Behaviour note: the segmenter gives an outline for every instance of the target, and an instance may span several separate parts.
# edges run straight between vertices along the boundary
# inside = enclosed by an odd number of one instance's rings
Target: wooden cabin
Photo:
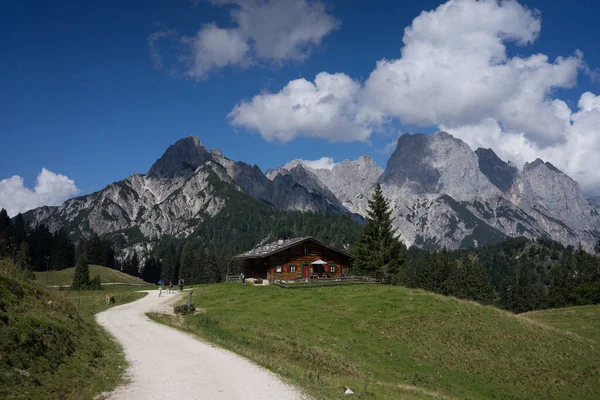
[[[302,237],[284,240],[280,240],[264,245],[258,246],[247,252],[238,255],[233,259],[243,260],[243,271],[246,278],[280,279],[285,280],[307,279],[314,278],[335,278],[347,276],[349,272],[351,257],[348,253],[330,246],[312,237]]]

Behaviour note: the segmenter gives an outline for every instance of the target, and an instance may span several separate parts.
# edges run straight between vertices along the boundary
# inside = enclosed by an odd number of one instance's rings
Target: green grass
[[[590,305],[588,306],[582,306],[538,311],[522,314],[521,315],[525,317],[550,326],[559,329],[572,332],[576,334],[594,341],[600,346],[600,305]]]
[[[93,314],[107,307],[104,303],[104,292],[75,292],[54,290],[35,280],[28,280],[6,260],[0,260],[0,399],[49,399],[89,399],[103,391],[110,391],[123,381],[123,374],[127,365],[120,346],[93,321]],[[134,293],[131,288],[122,288],[116,293],[117,305],[139,298],[142,294]],[[76,305],[79,298],[79,311]]]
[[[118,283],[134,285],[147,285],[148,283],[139,278],[126,274],[120,271],[96,265],[89,265],[90,278],[92,278],[99,274],[102,283]],[[36,272],[37,280],[48,286],[56,286],[71,285],[73,278],[75,268],[70,268],[60,271]]]
[[[238,353],[279,374],[317,398],[343,398],[341,388],[345,384],[357,393],[357,398],[394,399],[407,398],[515,399],[549,398],[594,399],[600,397],[600,347],[590,340],[560,331],[503,311],[422,291],[384,285],[365,285],[293,290],[286,290],[276,287],[242,287],[234,283],[201,286],[194,290],[194,302],[202,313],[185,317],[151,314],[154,319],[193,333],[209,341]]]
[[[64,291],[66,297],[75,307],[79,314],[86,318],[92,319],[95,314],[112,307],[128,303],[144,297],[147,293],[139,293],[140,287],[134,286],[118,285],[120,286],[112,286],[101,291],[86,290],[78,291]],[[115,298],[115,303],[106,304],[106,293],[111,292]]]

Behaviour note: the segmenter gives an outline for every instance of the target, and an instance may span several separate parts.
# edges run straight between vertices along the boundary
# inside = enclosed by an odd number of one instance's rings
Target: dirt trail
[[[294,400],[307,398],[294,388],[284,383],[274,374],[233,353],[213,346],[172,328],[151,321],[144,313],[163,309],[177,298],[183,303],[184,298],[179,295],[166,295],[163,291],[163,296],[159,298],[158,291],[149,291],[147,296],[134,302],[109,309],[96,315],[97,321],[109,331],[123,346],[127,360],[130,364],[127,374],[130,380],[128,384],[119,388],[110,396],[110,400],[162,399],[194,400],[215,399],[285,399]]]

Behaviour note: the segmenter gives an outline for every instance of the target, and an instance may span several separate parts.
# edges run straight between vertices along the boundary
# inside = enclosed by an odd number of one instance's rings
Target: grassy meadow
[[[93,315],[109,307],[126,303],[139,298],[145,294],[133,292],[139,288],[120,286],[115,290],[116,304],[105,305],[105,291],[72,291],[48,288],[38,280],[30,280],[6,260],[0,260],[0,399],[25,399],[62,400],[89,399],[104,391],[110,391],[123,381],[123,373],[127,366],[121,347],[104,330],[95,323]]]
[[[149,285],[141,279],[124,273],[120,271],[97,265],[89,265],[90,279],[99,274],[102,283],[116,283],[132,285]],[[74,267],[58,271],[38,272],[35,273],[37,280],[48,286],[60,286],[71,285],[75,270]]]
[[[215,344],[234,351],[279,374],[317,398],[344,398],[342,387],[346,385],[356,392],[358,398],[395,399],[447,398],[474,399],[518,399],[549,398],[596,399],[600,397],[600,346],[587,338],[567,333],[504,311],[423,291],[384,285],[369,285],[288,290],[277,287],[242,287],[236,283],[198,286],[194,291],[194,302],[201,313],[184,317],[156,314],[149,315],[154,319],[192,333]]]
[[[555,328],[571,332],[594,341],[600,346],[600,305],[583,306],[553,309],[537,311],[521,314],[522,316]]]

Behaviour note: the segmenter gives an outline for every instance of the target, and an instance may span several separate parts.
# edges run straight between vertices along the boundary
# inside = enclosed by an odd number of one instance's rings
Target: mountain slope
[[[120,235],[127,243],[142,242],[166,236],[186,237],[206,218],[213,218],[223,210],[229,200],[223,195],[221,183],[249,195],[267,206],[283,210],[332,214],[357,214],[363,217],[367,215],[369,198],[379,182],[392,208],[399,235],[406,244],[432,248],[463,248],[498,241],[507,236],[546,237],[574,247],[580,243],[589,252],[600,237],[600,211],[592,205],[595,199],[586,200],[578,184],[551,164],[538,159],[519,168],[502,160],[490,149],[473,150],[464,142],[444,132],[433,134],[402,134],[384,171],[368,156],[336,163],[331,169],[312,168],[301,160],[294,160],[281,167],[263,174],[259,167],[225,157],[220,150],[207,150],[197,137],[187,137],[176,142],[152,165],[147,174],[134,174],[97,192],[69,200],[57,207],[40,207],[23,215],[30,224],[46,223],[52,231],[62,226],[74,237],[87,238],[93,235]]]
[[[219,181],[245,192],[263,203],[285,210],[306,211],[329,213],[349,213],[333,195],[311,190],[290,176],[281,176],[271,182],[257,166],[252,167],[246,163],[233,161],[223,156],[219,150],[208,151],[196,137],[189,137],[180,140],[168,148],[161,158],[154,163],[146,175],[134,174],[123,180],[109,185],[101,191],[68,200],[58,207],[43,207],[26,212],[23,217],[31,225],[44,223],[53,231],[62,227],[74,237],[86,239],[94,234],[101,235],[122,234],[128,243],[158,238],[165,235],[176,236],[187,236],[203,219],[213,217],[223,209],[225,201],[215,183]]]
[[[345,160],[337,164],[331,169],[319,169],[309,167],[300,160],[294,160],[277,169],[267,171],[267,177],[272,180],[276,180],[281,176],[292,176],[297,181],[302,182],[305,186],[323,194],[326,198],[331,198],[331,194],[347,210],[365,217],[367,213],[368,201],[376,185],[379,178],[383,172],[369,156],[363,156],[355,160]]]

